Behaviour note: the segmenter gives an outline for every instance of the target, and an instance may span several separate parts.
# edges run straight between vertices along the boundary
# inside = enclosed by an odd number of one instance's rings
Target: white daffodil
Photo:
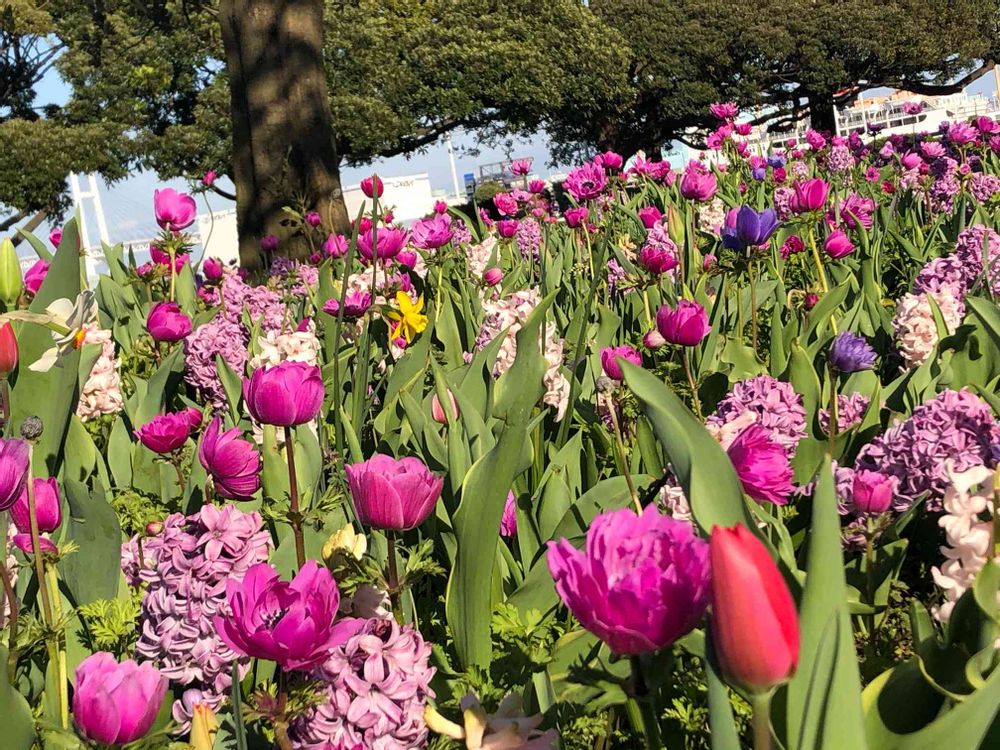
[[[5,314],[1,318],[18,320],[35,323],[49,328],[56,345],[47,350],[33,363],[29,366],[30,371],[47,372],[54,366],[62,366],[63,358],[83,346],[86,334],[85,325],[97,320],[97,308],[93,291],[85,290],[73,302],[67,298],[57,299],[48,305],[44,313],[33,313],[25,311],[13,311]]]
[[[425,721],[431,730],[455,740],[464,740],[467,750],[550,750],[555,747],[558,736],[554,729],[543,732],[537,729],[542,720],[540,715],[529,717],[524,716],[520,698],[515,693],[506,696],[494,714],[488,716],[475,695],[470,693],[461,700],[464,726],[451,722],[429,706],[425,708]]]

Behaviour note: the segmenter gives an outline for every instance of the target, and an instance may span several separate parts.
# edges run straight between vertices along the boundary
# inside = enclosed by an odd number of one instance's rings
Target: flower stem
[[[753,271],[753,263],[751,262],[748,267],[748,272],[750,292],[750,308],[751,324],[751,343],[755,354],[757,353],[758,343],[758,328],[757,307],[756,280]]]
[[[754,742],[754,750],[772,750],[770,723],[770,707],[772,692],[767,692],[760,694],[755,694],[752,699],[753,715],[752,721]]]
[[[621,473],[623,474],[630,492],[631,497],[637,513],[642,515],[642,506],[639,500],[638,494],[635,489],[626,457],[624,442],[617,415],[617,407],[613,398],[609,394],[606,397],[606,404],[612,423],[615,436],[615,451]]]
[[[660,750],[664,747],[660,736],[657,712],[642,672],[640,657],[634,654],[630,659],[632,679],[632,689],[633,695],[629,702],[637,707],[648,750]],[[634,713],[634,708],[630,707]]]
[[[693,407],[696,415],[699,421],[703,421],[703,417],[698,393],[697,384],[694,378],[690,364],[690,356],[688,348],[684,347],[682,356],[683,366],[690,388]]]
[[[170,301],[175,301],[175,282],[176,278],[175,259],[175,250],[171,247],[168,248],[168,253],[170,261]]]
[[[866,573],[866,592],[867,602],[874,610],[875,604],[875,589],[874,566],[875,559],[874,548],[874,538],[875,534],[870,519],[865,537],[866,545],[865,553]],[[873,650],[874,646],[876,623],[876,617],[874,612],[866,616],[868,631],[869,648]]]
[[[838,411],[838,401],[837,372],[832,368],[830,368],[830,393],[829,410],[828,439],[828,452],[831,458],[834,459],[839,418]]]
[[[0,436],[6,437],[9,431],[11,406],[9,385],[6,375],[0,378],[0,420],[3,420],[0,424]]]
[[[815,238],[814,230],[810,229],[809,236],[812,257],[817,270],[822,290],[825,296],[829,291],[829,287],[823,264],[820,256]],[[831,311],[830,324],[834,334],[838,333],[836,322]]]
[[[279,668],[277,677],[278,689],[276,713],[273,719],[273,724],[276,743],[281,750],[293,750],[293,746],[290,738],[288,734],[288,720],[286,714],[286,710],[288,701],[287,680],[285,672]]]
[[[4,559],[0,559],[0,575],[10,614],[9,625],[8,660],[7,668],[8,674],[8,680],[12,685],[16,678],[16,669],[18,657],[17,647],[18,619],[19,612],[17,598],[9,572]],[[6,551],[2,557],[6,558]]]
[[[26,487],[27,491],[33,563],[38,584],[39,597],[41,601],[42,614],[47,625],[51,630],[53,626],[53,618],[44,571],[37,514],[36,501],[33,483],[32,458],[29,451],[29,467]]]
[[[57,683],[59,696],[60,716],[62,727],[65,729],[69,727],[69,708],[67,682],[68,678],[67,659],[64,632],[56,633],[57,665]],[[54,617],[58,621],[62,619],[61,605],[59,593],[57,572],[54,565],[45,565],[47,581],[53,596]]]
[[[285,442],[289,472],[289,491],[290,503],[289,522],[292,527],[295,544],[297,565],[301,569],[305,564],[305,557],[304,538],[301,515],[299,507],[299,498],[294,456],[294,442],[291,427],[285,425]]]
[[[388,582],[390,602],[394,617],[400,625],[404,624],[400,599],[399,580],[396,555],[396,547],[395,532],[392,530],[386,530],[387,548],[388,576]]]

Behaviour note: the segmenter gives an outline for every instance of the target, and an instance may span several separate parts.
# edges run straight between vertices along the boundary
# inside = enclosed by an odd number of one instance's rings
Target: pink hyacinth
[[[638,517],[630,508],[599,514],[588,528],[585,550],[577,550],[565,539],[548,543],[547,563],[560,597],[584,627],[603,641],[617,654],[640,654],[658,650],[672,643],[695,627],[703,616],[709,600],[708,544],[697,537],[689,523],[663,515],[652,503]]]

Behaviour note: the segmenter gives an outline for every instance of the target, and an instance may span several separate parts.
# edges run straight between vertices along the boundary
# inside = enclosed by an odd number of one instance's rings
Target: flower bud
[[[11,373],[17,366],[19,353],[17,340],[10,322],[3,322],[0,326],[0,377],[5,377]]]
[[[364,534],[357,533],[351,524],[347,524],[329,537],[322,550],[322,557],[327,563],[339,556],[352,557],[357,560],[362,560],[367,550],[367,539]]]
[[[194,704],[189,743],[194,750],[212,750],[219,727],[218,719],[210,706],[205,703]]]
[[[431,410],[432,419],[439,424],[447,424],[448,420],[441,403],[436,392],[432,395]],[[453,394],[449,389],[447,392],[450,404],[450,410],[454,419],[457,420],[460,415],[459,409]]]
[[[862,469],[856,472],[853,479],[852,496],[853,505],[858,512],[866,514],[878,514],[886,512],[891,505],[898,482],[898,478],[877,472]]]
[[[43,430],[43,424],[41,419],[36,416],[29,416],[23,420],[20,429],[20,434],[25,440],[32,441],[36,440],[41,437]]]
[[[14,245],[10,240],[5,238],[0,245],[0,298],[9,308],[15,305],[24,288],[23,280],[20,266]]]

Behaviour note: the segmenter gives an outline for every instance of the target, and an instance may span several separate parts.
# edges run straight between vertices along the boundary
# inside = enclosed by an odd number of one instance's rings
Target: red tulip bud
[[[18,362],[18,344],[12,327],[10,322],[4,322],[0,327],[0,376],[4,377],[11,373],[16,367]]]

